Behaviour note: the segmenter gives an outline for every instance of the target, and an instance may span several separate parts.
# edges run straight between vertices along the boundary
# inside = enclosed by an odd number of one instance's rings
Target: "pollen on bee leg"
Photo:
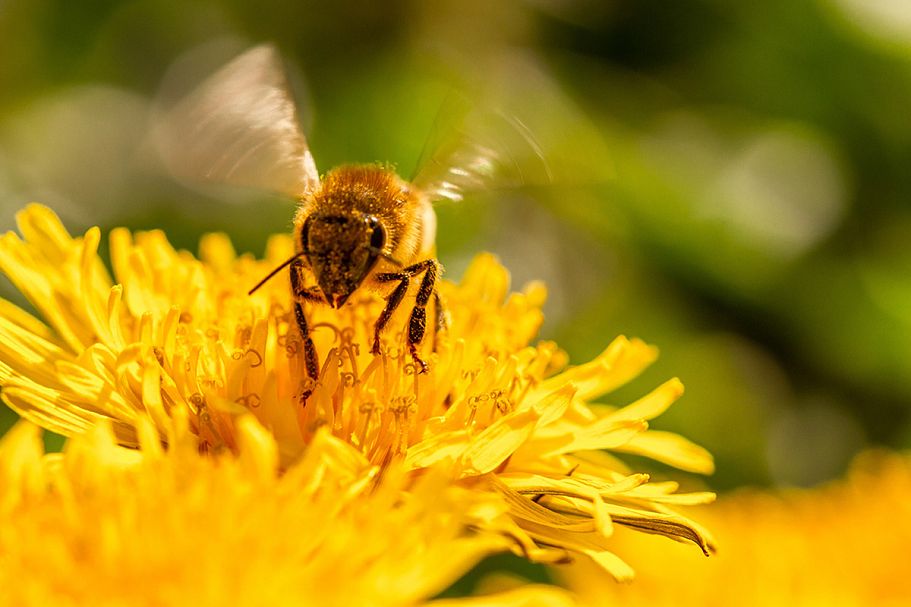
[[[319,371],[317,353],[308,327],[307,320],[300,303],[294,302],[295,318],[298,325],[303,343],[306,367],[308,375],[313,379],[317,379],[319,375]]]

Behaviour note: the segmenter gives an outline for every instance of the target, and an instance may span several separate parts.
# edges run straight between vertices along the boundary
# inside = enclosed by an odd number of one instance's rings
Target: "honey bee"
[[[436,331],[444,330],[444,313],[436,285],[442,269],[435,255],[436,218],[432,204],[440,199],[459,200],[465,191],[481,189],[496,179],[498,184],[515,185],[549,180],[548,168],[534,139],[519,120],[495,111],[465,112],[459,127],[428,148],[414,177],[406,181],[385,165],[342,165],[320,177],[299,122],[297,111],[278,52],[271,44],[252,48],[228,63],[165,115],[157,134],[158,144],[171,171],[184,180],[204,179],[221,183],[277,191],[297,201],[293,232],[296,253],[249,290],[251,294],[275,275],[289,266],[294,318],[302,339],[307,373],[314,381],[319,375],[318,357],[310,332],[304,302],[341,308],[357,290],[368,288],[385,294],[386,305],[375,323],[372,354],[380,355],[380,336],[395,311],[407,299],[411,309],[406,335],[410,355],[423,373],[429,368],[417,351],[427,331],[427,307],[433,303]],[[306,287],[308,273],[316,284]],[[410,285],[417,283],[417,291],[409,295]]]

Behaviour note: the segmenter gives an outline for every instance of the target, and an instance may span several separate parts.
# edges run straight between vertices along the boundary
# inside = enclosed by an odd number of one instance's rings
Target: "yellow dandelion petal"
[[[480,475],[491,471],[504,462],[511,454],[528,441],[540,416],[535,409],[531,408],[526,410],[512,413],[497,420],[474,437],[463,447],[462,458],[465,467],[464,474],[471,475]]]
[[[812,489],[766,490],[744,489],[720,498],[718,504],[702,513],[723,542],[724,549],[712,560],[695,559],[690,551],[656,542],[637,534],[619,534],[615,538],[625,557],[637,568],[637,583],[624,587],[604,583],[597,569],[582,561],[557,572],[580,597],[581,603],[594,607],[623,604],[637,606],[741,605],[745,606],[778,605],[810,606],[823,605],[911,605],[911,579],[908,575],[908,546],[911,541],[911,455],[874,451],[858,457],[845,479]]]
[[[40,461],[43,450],[40,428],[29,424],[20,423],[13,427],[2,439],[3,450],[0,459],[0,486],[7,488],[0,501],[0,508],[5,516],[17,506],[24,499],[41,491],[45,484],[45,471]]]
[[[545,382],[541,389],[546,390],[572,381],[579,389],[579,397],[584,400],[595,398],[628,382],[636,376],[657,358],[657,349],[637,339],[630,340],[622,336],[617,338],[593,361],[570,369]]]
[[[673,466],[680,469],[703,474],[710,474],[714,472],[714,461],[710,453],[701,447],[676,434],[657,431],[650,431],[636,435],[624,444],[616,447],[617,451],[642,455]]]
[[[471,533],[464,525],[466,509],[487,507],[490,498],[452,486],[445,475],[433,472],[412,480],[401,466],[391,466],[381,475],[356,449],[321,430],[299,462],[280,474],[275,441],[250,415],[237,421],[239,456],[206,456],[193,449],[127,449],[119,446],[109,424],[101,424],[69,441],[63,456],[44,456],[38,429],[25,421],[14,427],[0,443],[0,510],[5,522],[0,538],[0,594],[5,605],[75,604],[110,605],[422,605],[450,585],[484,556],[507,545],[496,535]],[[463,605],[570,605],[569,595],[554,588],[442,602]],[[183,438],[179,423],[170,429],[173,444],[180,445]],[[140,437],[148,438],[147,425],[140,421]]]
[[[567,357],[553,342],[532,342],[540,326],[546,290],[538,282],[509,295],[509,273],[489,254],[476,257],[459,283],[440,281],[438,287],[447,309],[449,330],[428,336],[419,348],[431,371],[422,374],[407,350],[407,305],[396,311],[381,338],[380,356],[370,353],[375,324],[385,303],[378,295],[358,290],[340,310],[307,303],[306,312],[319,358],[319,379],[309,378],[287,284],[276,278],[248,297],[247,290],[295,251],[290,237],[271,237],[263,260],[237,254],[224,234],[202,238],[199,258],[173,248],[161,231],[132,234],[120,228],[110,234],[111,274],[99,260],[100,232],[93,228],[80,238],[71,237],[50,210],[33,204],[19,214],[21,238],[9,233],[0,240],[0,267],[40,312],[47,325],[6,302],[0,304],[0,397],[22,416],[54,431],[74,436],[107,419],[119,444],[149,450],[155,436],[170,449],[238,455],[251,475],[268,476],[274,466],[286,473],[302,458],[311,458],[313,444],[329,435],[381,470],[400,465],[414,478],[430,467],[446,467],[451,483],[497,499],[503,508],[470,510],[476,524],[507,536],[515,551],[542,562],[564,561],[576,555],[592,559],[622,580],[631,573],[609,549],[615,525],[692,541],[708,553],[713,543],[702,528],[671,510],[670,506],[706,502],[710,494],[679,495],[669,484],[650,491],[647,477],[628,470],[615,454],[636,453],[691,471],[709,472],[711,455],[681,437],[648,429],[648,424],[682,395],[682,383],[673,379],[627,407],[613,408],[588,402],[634,378],[658,355],[656,349],[638,339],[617,338],[594,361],[567,369]],[[251,448],[268,440],[274,442],[274,452]],[[266,433],[251,430],[250,415]],[[171,430],[184,425],[192,436]]]

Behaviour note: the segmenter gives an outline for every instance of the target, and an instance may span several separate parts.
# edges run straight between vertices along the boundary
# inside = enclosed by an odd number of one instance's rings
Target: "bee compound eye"
[[[305,220],[301,230],[300,237],[302,250],[306,255],[309,251],[309,236],[310,228],[312,224],[312,216]]]
[[[385,230],[381,224],[377,223],[374,227],[370,239],[370,247],[377,249],[382,249],[385,243],[386,239],[386,234]]]

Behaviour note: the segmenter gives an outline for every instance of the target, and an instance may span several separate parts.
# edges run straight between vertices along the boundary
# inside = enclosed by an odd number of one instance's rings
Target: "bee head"
[[[334,308],[341,307],[369,274],[382,254],[382,249],[386,242],[386,230],[376,216],[355,213],[344,215],[312,215],[306,219],[301,232],[301,247],[327,303]]]

